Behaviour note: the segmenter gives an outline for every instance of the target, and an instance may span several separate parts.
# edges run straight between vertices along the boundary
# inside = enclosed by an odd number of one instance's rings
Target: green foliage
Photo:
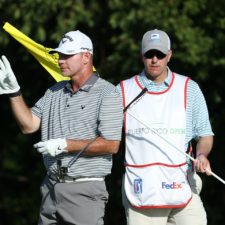
[[[87,1],[81,0],[16,0],[0,0],[0,13],[2,22],[9,22],[37,42],[47,47],[56,47],[62,35],[69,30],[79,29],[89,35],[93,41],[94,47],[94,63],[101,76],[116,84],[121,80],[140,72],[143,67],[140,56],[140,50],[141,38],[147,30],[156,28],[165,30],[171,36],[173,56],[169,66],[176,72],[189,75],[200,84],[207,101],[213,128],[216,135],[214,148],[211,158],[213,170],[223,178],[222,169],[225,162],[221,147],[225,145],[223,135],[223,124],[225,124],[225,113],[223,100],[225,96],[223,91],[225,83],[224,73],[225,67],[225,57],[224,53],[225,47],[225,1],[221,0],[214,1],[210,0],[160,0],[156,1],[142,0],[132,0],[128,1],[116,0]],[[45,173],[40,156],[33,149],[32,145],[40,139],[39,134],[27,136],[18,133],[18,128],[11,114],[6,97],[0,96],[1,106],[0,110],[1,126],[0,132],[1,136],[1,145],[0,161],[1,171],[0,175],[2,179],[0,189],[4,194],[0,199],[0,218],[6,219],[4,225],[17,225],[36,224],[38,215],[39,199],[39,187],[41,180]],[[2,29],[0,35],[1,54],[6,54],[10,61],[29,105],[33,105],[34,103],[54,81],[30,54],[17,42]],[[204,177],[204,186],[202,194],[207,210],[210,225],[225,224],[222,207],[225,200],[223,186],[216,179]],[[124,213],[122,209],[120,192],[121,176],[121,168],[120,161],[122,156],[118,155],[115,159],[115,165],[113,169],[113,173],[108,180],[109,189],[111,196],[106,217],[106,224],[119,224],[118,221],[124,220]]]

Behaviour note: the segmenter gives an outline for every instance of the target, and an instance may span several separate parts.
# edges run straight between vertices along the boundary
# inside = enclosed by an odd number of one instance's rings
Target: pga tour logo
[[[138,194],[142,193],[142,179],[134,179],[134,193]]]

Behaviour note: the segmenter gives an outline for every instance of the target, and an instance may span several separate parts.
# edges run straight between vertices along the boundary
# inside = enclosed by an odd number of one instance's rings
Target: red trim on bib
[[[190,80],[189,76],[186,80],[185,84],[184,93],[184,105],[186,111],[187,103],[187,91],[188,81]]]
[[[139,168],[151,166],[156,166],[161,165],[159,166],[174,167],[180,167],[186,165],[186,162],[179,164],[176,165],[172,164],[174,165],[157,162],[155,163],[145,164],[138,165],[134,165],[125,163],[124,165],[128,167]]]
[[[169,85],[167,89],[163,91],[159,92],[153,92],[149,91],[146,93],[156,95],[167,93],[165,92],[169,91],[173,84],[175,77],[173,72],[172,75],[172,80]],[[138,86],[142,89],[144,88],[140,83],[137,78],[138,76],[137,74],[135,77],[135,80]]]
[[[191,202],[192,197],[192,195],[189,200],[185,203],[180,205],[164,205],[150,206],[140,206],[130,205],[133,207],[138,209],[142,209],[157,208],[182,208],[189,204],[190,200]]]

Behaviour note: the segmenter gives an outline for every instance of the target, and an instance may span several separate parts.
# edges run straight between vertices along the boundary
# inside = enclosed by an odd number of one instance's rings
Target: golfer
[[[63,76],[70,78],[70,81],[64,81],[57,83],[46,91],[43,97],[37,101],[33,108],[28,108],[24,100],[16,78],[6,57],[2,56],[0,63],[0,94],[8,94],[12,110],[19,125],[23,133],[27,134],[35,132],[41,128],[41,141],[33,146],[42,154],[45,167],[46,167],[46,176],[41,186],[41,193],[42,199],[40,209],[39,225],[61,224],[86,225],[102,225],[106,205],[108,198],[108,194],[104,180],[107,175],[111,173],[112,161],[112,154],[116,153],[120,144],[123,115],[121,98],[116,90],[115,86],[100,77],[98,73],[93,72],[93,47],[92,42],[88,36],[78,30],[66,33],[62,38],[57,48],[53,49],[50,53],[58,53],[59,57],[58,64],[61,70]]]

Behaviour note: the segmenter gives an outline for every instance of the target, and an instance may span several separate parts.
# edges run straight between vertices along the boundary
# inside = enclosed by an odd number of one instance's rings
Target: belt
[[[56,174],[50,173],[48,172],[47,174],[49,178],[55,181],[65,183],[79,182],[92,181],[104,181],[104,177],[74,177],[66,175],[65,175],[60,179],[58,178]]]

